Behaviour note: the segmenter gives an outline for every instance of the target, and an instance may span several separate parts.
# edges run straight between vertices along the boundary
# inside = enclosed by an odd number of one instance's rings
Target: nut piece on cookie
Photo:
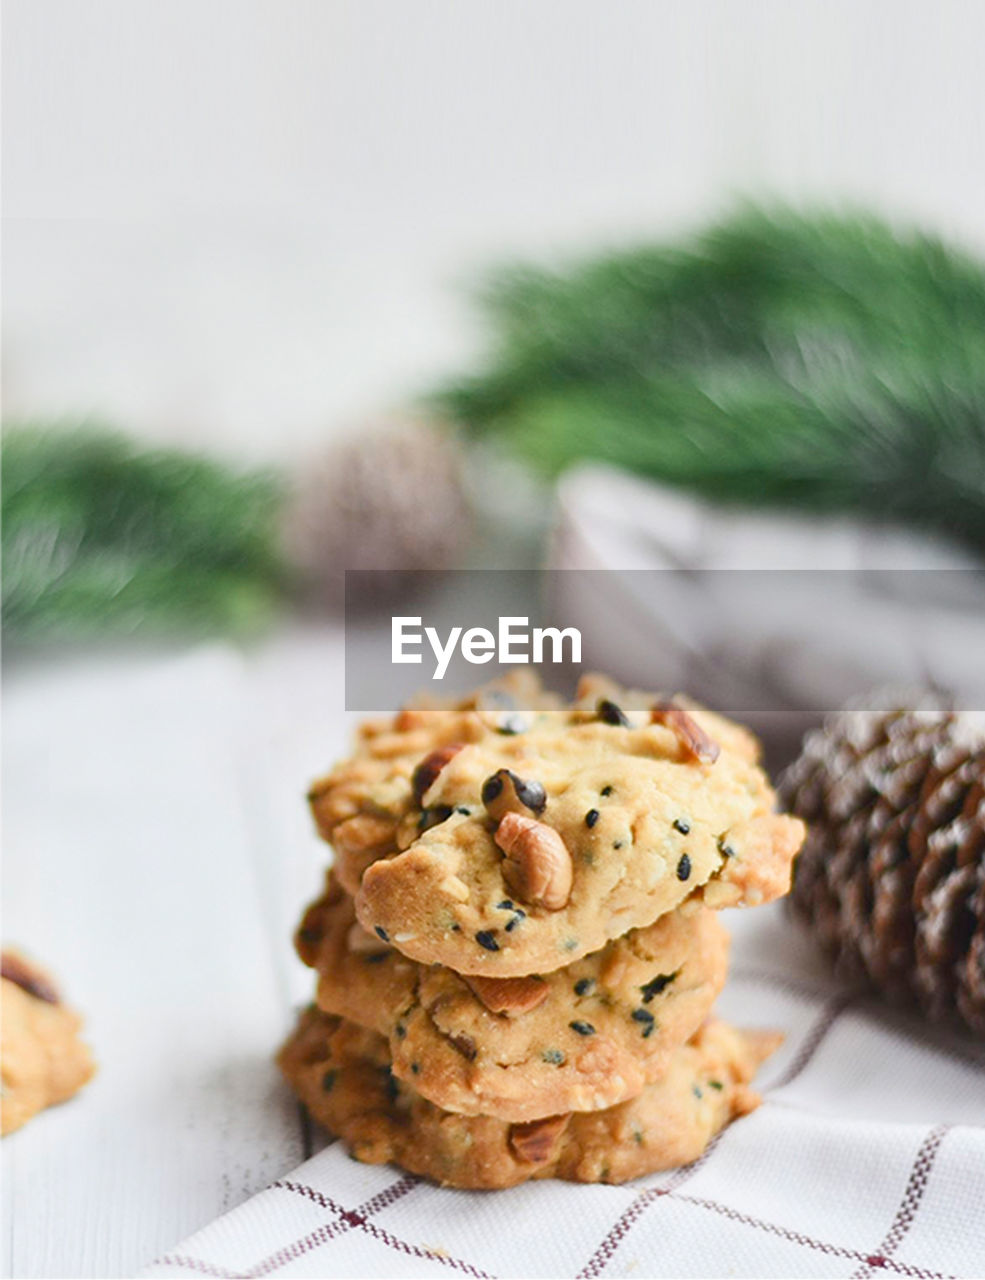
[[[0,1102],[0,1133],[6,1134],[20,1127],[41,1110],[71,1097],[93,1074],[94,1068],[87,1047],[77,1038],[81,1019],[63,1004],[51,979],[42,969],[16,951],[4,950],[0,959],[2,978],[2,1021],[0,1025],[0,1076],[2,1083]]]
[[[693,760],[708,763],[714,763],[720,755],[720,747],[684,709],[671,702],[661,702],[656,703],[651,710],[652,723],[665,725],[675,733],[685,754]]]
[[[510,1017],[519,1017],[536,1009],[547,999],[550,989],[547,983],[538,976],[506,979],[490,978],[474,975],[465,977],[466,983],[490,1012]]]
[[[412,790],[417,804],[423,804],[425,795],[436,780],[440,772],[463,747],[462,743],[451,743],[436,749],[423,759],[412,774]]]
[[[495,834],[496,843],[506,855],[502,871],[505,881],[521,900],[532,905],[540,905],[551,911],[559,910],[567,904],[572,887],[573,871],[571,856],[557,831],[543,823],[510,811],[500,821]]]
[[[564,1132],[571,1118],[571,1113],[511,1126],[509,1137],[509,1146],[520,1161],[535,1164],[544,1164],[549,1160],[556,1147],[558,1140]]]

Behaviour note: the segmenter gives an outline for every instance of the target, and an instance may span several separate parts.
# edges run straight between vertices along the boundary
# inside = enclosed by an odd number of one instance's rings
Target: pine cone
[[[345,568],[377,571],[361,585],[379,598],[406,593],[416,585],[412,575],[460,566],[470,530],[471,517],[462,472],[462,456],[453,435],[439,428],[408,421],[384,427],[370,427],[307,462],[288,502],[285,525],[286,554],[303,586],[316,600],[334,607],[342,603]]]
[[[808,839],[796,862],[791,900],[845,978],[870,983],[895,1001],[915,1003],[933,1020],[961,1020],[977,1034],[985,1035],[985,723],[977,714],[956,712],[937,694],[916,698],[882,697],[876,705],[842,711],[806,738],[801,756],[785,774],[780,787],[783,804],[809,824]]]

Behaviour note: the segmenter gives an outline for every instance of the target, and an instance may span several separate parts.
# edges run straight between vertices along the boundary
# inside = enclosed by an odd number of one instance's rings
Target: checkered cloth
[[[760,1073],[763,1107],[726,1130],[695,1164],[618,1187],[536,1182],[505,1191],[472,1193],[440,1189],[396,1169],[356,1164],[338,1142],[162,1257],[144,1272],[150,1276],[417,1276],[632,1277],[733,1276],[768,1277],[985,1276],[985,1045],[935,1033],[831,982],[781,904],[755,911],[726,913],[734,935],[733,968],[718,1011],[740,1025],[781,1028],[787,1043]]]

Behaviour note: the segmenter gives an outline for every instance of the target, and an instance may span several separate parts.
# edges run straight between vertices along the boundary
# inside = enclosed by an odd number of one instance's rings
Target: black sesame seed
[[[532,811],[540,814],[546,806],[547,800],[545,789],[541,783],[535,780],[524,780],[511,775],[517,796],[521,803]]]
[[[654,1021],[654,1015],[648,1010],[644,1008],[637,1008],[632,1012],[631,1017],[635,1021],[651,1025]]]
[[[504,899],[497,904],[497,909],[504,910],[514,910],[514,905],[512,901],[508,899]]]
[[[395,1033],[398,1039],[402,1039],[406,1037],[406,1027],[401,1023],[397,1023],[395,1027]]]
[[[423,810],[418,821],[418,831],[424,831],[442,823],[450,817],[453,811],[452,807],[447,805],[439,805]]]
[[[600,814],[599,810],[592,808],[586,814],[585,819],[585,823],[588,828],[593,828],[599,820]]]
[[[545,789],[539,781],[524,779],[508,769],[500,769],[483,783],[481,794],[482,801],[488,807],[492,804],[503,794],[508,782],[520,804],[538,814],[542,812],[547,802]]]
[[[596,713],[599,719],[606,723],[623,727],[629,727],[630,722],[620,707],[609,699],[601,699],[597,705]]]
[[[455,810],[455,812],[461,815],[468,816],[470,815],[471,811],[468,807],[464,806],[458,806]]]
[[[322,1089],[326,1092],[330,1091],[336,1082],[337,1074],[336,1070],[327,1070],[322,1077]]]
[[[494,952],[499,950],[499,945],[491,931],[479,931],[476,935],[476,941],[484,948],[490,951]]]
[[[519,910],[516,911],[516,912],[506,924],[505,929],[506,932],[512,932],[515,927],[525,918],[525,913]]]
[[[672,825],[676,831],[683,835],[688,835],[691,829],[689,823],[682,819],[678,818],[674,820]]]
[[[643,1002],[648,1003],[657,995],[661,993],[677,976],[677,972],[669,974],[662,974],[655,977],[649,982],[640,987],[642,994]]]
[[[379,964],[389,958],[389,952],[377,952],[364,955],[364,963],[371,965]]]
[[[676,873],[679,880],[686,881],[689,877],[691,873],[691,861],[688,855],[684,853],[681,857],[678,863]]]
[[[541,1056],[543,1061],[555,1065],[563,1065],[566,1059],[564,1053],[556,1049],[550,1048],[543,1051]]]
[[[392,1070],[388,1067],[383,1067],[383,1071],[386,1091],[388,1099],[391,1103],[396,1101],[399,1095],[399,1084],[393,1075]]]
[[[724,836],[720,836],[717,842],[718,850],[723,857],[728,858],[736,856],[734,848],[727,843]]]
[[[529,723],[522,715],[511,715],[506,717],[497,725],[496,730],[499,734],[510,736],[514,736],[528,731],[529,727]]]
[[[389,942],[389,938],[385,929],[381,926],[375,926],[375,932],[379,938],[385,942]]]
[[[411,1065],[412,1074],[417,1075],[420,1073],[420,1064],[414,1061]]]
[[[461,932],[461,926],[457,922],[453,922],[450,927],[451,931],[456,932]]]
[[[589,1036],[595,1034],[596,1030],[593,1025],[585,1021],[576,1020],[569,1023],[569,1026],[578,1034],[584,1036]]]
[[[655,1028],[656,1024],[655,1023],[651,1023],[646,1025],[643,1029],[642,1034],[643,1038],[647,1038],[651,1035]]]
[[[583,978],[574,983],[574,991],[577,996],[584,996],[590,994],[593,990],[595,985],[594,980],[590,978]]]
[[[612,794],[614,789],[612,785],[607,785],[601,789],[600,795],[603,797],[607,797]]]
[[[613,842],[613,850],[619,850],[623,848],[626,842],[620,840]]]

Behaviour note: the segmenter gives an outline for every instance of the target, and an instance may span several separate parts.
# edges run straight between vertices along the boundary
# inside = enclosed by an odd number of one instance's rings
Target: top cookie
[[[460,973],[511,976],[550,972],[604,946],[608,940],[649,924],[696,893],[710,906],[757,904],[787,892],[792,860],[804,836],[800,821],[773,813],[775,795],[757,761],[757,743],[744,729],[693,704],[629,693],[597,678],[587,678],[572,707],[545,706],[521,690],[522,709],[507,725],[483,704],[488,692],[455,708],[406,710],[388,727],[368,728],[354,758],[313,789],[312,802],[320,828],[339,850],[338,878],[353,892],[360,923],[418,961],[442,964]]]

